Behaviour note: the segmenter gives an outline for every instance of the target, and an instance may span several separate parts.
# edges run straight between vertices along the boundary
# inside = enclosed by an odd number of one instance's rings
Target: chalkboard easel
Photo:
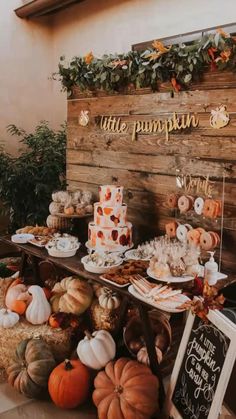
[[[221,408],[224,396],[234,363],[236,356],[236,325],[218,311],[210,311],[208,315],[209,323],[205,323],[198,317],[189,313],[184,332],[179,349],[171,378],[166,401],[166,411],[171,418],[178,419],[216,419],[220,413]]]

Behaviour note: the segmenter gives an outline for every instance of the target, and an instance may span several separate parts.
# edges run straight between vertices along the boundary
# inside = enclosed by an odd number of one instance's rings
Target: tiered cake
[[[89,222],[88,233],[88,243],[91,248],[101,251],[115,252],[116,251],[123,252],[131,247],[132,243],[132,224],[127,221],[127,205],[123,203],[123,187],[112,185],[99,186],[99,202],[94,204],[94,222]]]

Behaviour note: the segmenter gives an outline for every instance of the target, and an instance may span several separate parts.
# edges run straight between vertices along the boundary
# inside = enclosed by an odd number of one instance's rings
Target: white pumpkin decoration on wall
[[[32,300],[26,311],[25,315],[28,322],[35,325],[45,323],[48,319],[51,313],[51,307],[47,299],[43,290],[40,286],[36,285],[33,285],[29,287],[28,291],[32,296]]]
[[[89,111],[87,110],[81,110],[79,117],[79,124],[80,126],[84,126],[84,127],[88,125],[89,121]]]
[[[116,345],[110,333],[104,330],[100,330],[90,334],[89,332],[85,332],[86,335],[84,339],[79,342],[77,349],[77,353],[79,358],[82,363],[92,369],[99,370],[103,368],[110,361],[115,358],[116,349]]]
[[[211,111],[210,124],[212,128],[219,129],[224,127],[228,125],[230,119],[229,114],[226,110],[226,106],[224,105],[222,105],[220,106],[214,110]]]
[[[0,327],[6,328],[10,328],[15,326],[18,322],[20,317],[19,316],[17,313],[13,312],[10,310],[2,308],[1,310],[0,308]]]

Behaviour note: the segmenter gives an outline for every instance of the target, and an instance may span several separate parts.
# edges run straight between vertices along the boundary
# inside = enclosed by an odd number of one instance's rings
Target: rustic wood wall
[[[69,189],[88,188],[97,195],[98,184],[117,183],[125,186],[125,201],[128,205],[130,221],[135,225],[135,241],[143,240],[163,231],[165,223],[174,215],[165,206],[166,195],[175,189],[177,169],[199,176],[210,174],[214,179],[220,191],[222,184],[221,179],[224,171],[226,176],[225,195],[225,213],[223,247],[223,267],[236,272],[236,265],[234,254],[236,246],[236,107],[236,73],[207,73],[202,82],[194,85],[190,91],[171,94],[168,86],[164,86],[161,92],[152,93],[147,89],[134,92],[124,95],[119,94],[108,96],[103,95],[86,97],[75,91],[74,97],[68,101],[67,181]],[[106,133],[95,124],[95,118],[101,115],[114,115],[129,123],[137,119],[165,119],[174,112],[181,114],[191,112],[199,114],[200,122],[198,127],[171,133],[168,143],[164,134],[154,134],[138,135],[137,141],[131,142],[131,134]],[[227,105],[227,110],[230,114],[230,125],[218,130],[211,128],[209,122],[211,111],[221,104]],[[79,125],[78,118],[81,110],[90,110],[90,123],[86,128]]]

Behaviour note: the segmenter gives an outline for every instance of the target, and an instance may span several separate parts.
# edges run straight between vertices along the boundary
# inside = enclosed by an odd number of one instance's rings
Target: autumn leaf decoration
[[[87,65],[91,64],[92,60],[93,62],[94,57],[92,52],[90,51],[89,53],[84,56],[84,60]]]
[[[165,47],[163,43],[161,41],[155,40],[152,44],[152,46],[154,50],[153,52],[146,55],[145,54],[145,58],[147,58],[151,61],[153,61],[157,59],[162,55],[170,51],[171,47],[172,46],[166,47]]]
[[[205,322],[209,322],[207,315],[210,309],[213,310],[219,310],[223,309],[223,305],[225,300],[225,298],[222,294],[218,296],[218,290],[214,287],[209,285],[207,281],[205,280],[203,288],[202,297],[197,299],[195,299],[184,304],[184,308],[189,309],[191,310],[193,314],[195,314],[199,317]]]

